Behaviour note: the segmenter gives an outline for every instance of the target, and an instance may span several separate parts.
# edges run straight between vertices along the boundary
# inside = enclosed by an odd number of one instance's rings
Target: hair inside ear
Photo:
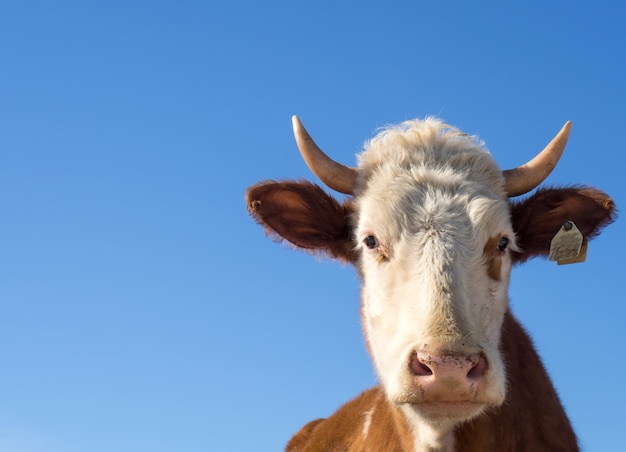
[[[354,255],[351,233],[350,216],[352,209],[350,200],[341,204],[317,185],[309,182],[279,182],[267,181],[255,185],[249,188],[246,195],[248,210],[258,223],[262,225],[270,235],[284,240],[304,250],[324,252],[335,258],[347,261],[353,261]]]

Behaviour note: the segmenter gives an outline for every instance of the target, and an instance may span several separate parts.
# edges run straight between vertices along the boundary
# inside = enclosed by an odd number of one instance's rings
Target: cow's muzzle
[[[422,402],[466,402],[479,403],[486,383],[486,376],[489,366],[484,354],[435,354],[423,352],[415,352],[410,356],[409,367],[413,382],[420,390]]]

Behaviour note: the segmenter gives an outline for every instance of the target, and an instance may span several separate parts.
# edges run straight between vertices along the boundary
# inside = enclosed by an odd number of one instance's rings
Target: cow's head
[[[587,239],[610,221],[615,206],[608,196],[592,188],[544,189],[518,203],[510,203],[508,198],[526,193],[538,186],[553,169],[565,147],[570,129],[569,122],[537,157],[517,169],[502,171],[480,141],[434,119],[409,121],[380,133],[365,146],[357,168],[348,168],[331,160],[318,148],[295,116],[294,130],[300,151],[310,168],[327,186],[351,196],[341,204],[316,185],[306,182],[262,182],[247,190],[248,210],[266,230],[305,250],[319,251],[354,264],[362,280],[362,322],[369,349],[387,398],[404,412],[412,425],[428,425],[446,429],[503,402],[506,391],[506,367],[499,350],[502,321],[508,307],[509,274],[513,264],[534,256],[548,254],[550,241],[565,221],[573,221]]]

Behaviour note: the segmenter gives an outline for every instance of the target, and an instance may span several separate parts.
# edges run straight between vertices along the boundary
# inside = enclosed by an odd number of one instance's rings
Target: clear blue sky
[[[592,184],[612,194],[619,207],[625,205],[626,7],[620,2],[374,2],[358,1],[272,2],[129,1],[0,2],[0,452],[277,451],[304,422],[327,414],[377,381],[363,344],[358,315],[358,281],[352,269],[272,243],[245,213],[245,187],[265,178],[313,178],[298,155],[291,132],[290,116],[297,113],[322,147],[343,163],[353,164],[363,141],[382,125],[434,114],[469,133],[480,135],[503,167],[512,167],[535,155],[568,119],[574,124],[568,149],[548,184]],[[585,450],[607,452],[623,449],[626,398],[624,260],[626,253],[624,223],[618,220],[591,244],[586,264],[561,267],[538,259],[514,270],[510,291],[513,309],[530,331],[560,393]]]

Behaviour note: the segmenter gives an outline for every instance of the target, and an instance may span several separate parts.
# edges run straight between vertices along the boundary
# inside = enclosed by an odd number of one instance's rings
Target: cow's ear
[[[585,187],[570,187],[566,188],[557,188],[541,189],[531,196],[523,200],[510,203],[513,227],[517,237],[518,246],[522,250],[515,255],[516,262],[521,262],[536,256],[545,256],[549,254],[550,244],[553,238],[567,220],[573,221],[586,239],[590,239],[599,234],[600,230],[614,219],[615,205],[612,199],[604,193],[593,188]]]
[[[262,225],[268,234],[276,238],[281,238],[301,249],[324,252],[334,258],[353,263],[355,256],[354,245],[352,239],[350,220],[352,209],[352,201],[347,201],[342,205],[317,185],[305,181],[299,182],[283,182],[265,181],[248,188],[246,195],[246,201],[248,210],[255,220]]]

